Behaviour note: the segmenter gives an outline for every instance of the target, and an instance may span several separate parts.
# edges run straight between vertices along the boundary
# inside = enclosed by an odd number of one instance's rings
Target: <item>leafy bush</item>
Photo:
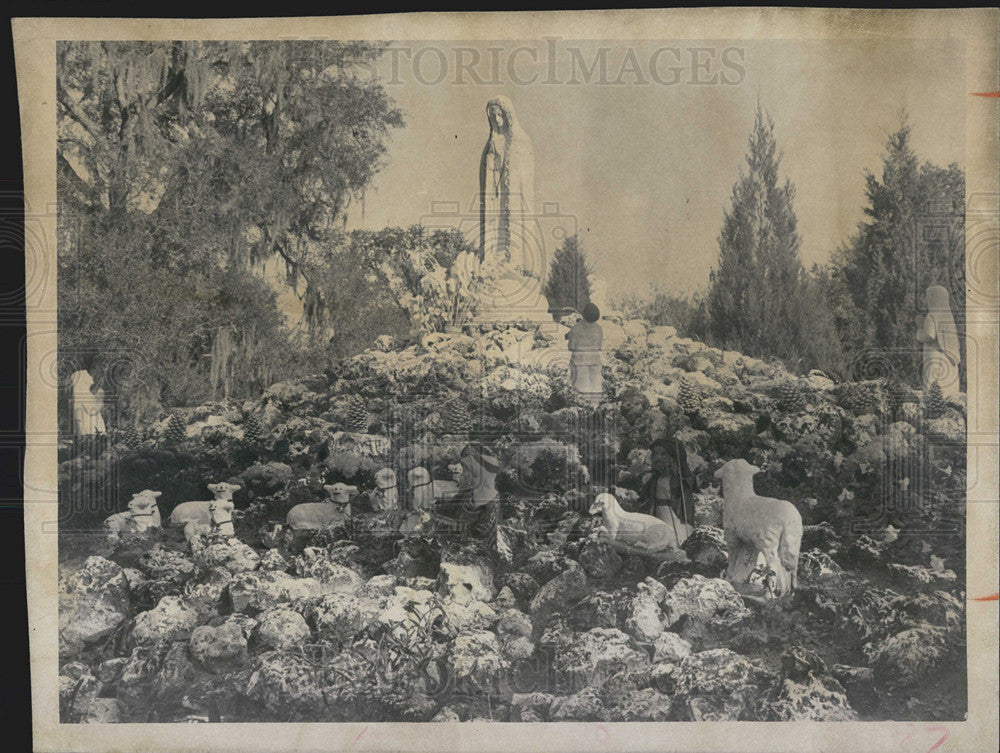
[[[429,231],[419,224],[405,228],[387,228],[378,232],[356,231],[352,236],[352,242],[385,284],[400,308],[407,312],[410,319],[411,333],[415,337],[465,323],[476,311],[480,295],[495,277],[498,271],[494,260],[479,261],[477,249],[456,229]]]
[[[708,342],[708,315],[705,299],[705,292],[700,290],[683,294],[672,293],[653,285],[646,296],[631,294],[616,303],[616,307],[622,311],[626,318],[646,319],[654,326],[674,326],[680,337],[687,337]]]

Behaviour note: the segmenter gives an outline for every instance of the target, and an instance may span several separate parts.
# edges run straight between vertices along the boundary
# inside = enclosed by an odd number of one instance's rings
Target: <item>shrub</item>
[[[580,312],[590,300],[590,286],[588,277],[592,272],[580,243],[578,234],[566,238],[555,252],[543,292],[552,310],[558,310],[570,308]]]

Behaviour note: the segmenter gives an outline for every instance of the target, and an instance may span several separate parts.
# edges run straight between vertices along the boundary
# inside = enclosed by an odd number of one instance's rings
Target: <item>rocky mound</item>
[[[884,379],[838,385],[818,373],[798,378],[775,365],[678,337],[672,328],[605,319],[604,403],[595,410],[578,404],[567,379],[568,355],[561,325],[496,324],[399,348],[388,342],[308,379],[275,384],[256,400],[205,405],[166,417],[139,437],[113,435],[108,447],[61,449],[61,705],[64,721],[650,720],[961,719],[964,682],[964,571],[965,411],[959,402],[925,408],[918,393]],[[270,538],[270,521],[282,521],[291,505],[324,499],[323,485],[342,481],[368,489],[378,468],[423,466],[442,479],[469,438],[486,442],[504,466],[490,530],[476,538],[437,528],[405,536],[382,515],[370,513],[301,542]],[[806,524],[800,568],[801,586],[790,599],[771,601],[740,596],[721,576],[726,564],[718,490],[707,485],[712,470],[735,456],[761,467],[756,491],[792,501]],[[624,507],[636,504],[652,441],[676,433],[690,449],[689,460],[705,482],[696,498],[697,528],[679,555],[661,561],[616,552],[598,533],[586,509],[596,492],[612,489]],[[101,516],[86,510],[87,488],[160,489],[163,518],[181,501],[206,498],[206,483],[224,480],[239,484],[237,538],[190,553],[176,531],[125,537],[111,547],[91,530]]]

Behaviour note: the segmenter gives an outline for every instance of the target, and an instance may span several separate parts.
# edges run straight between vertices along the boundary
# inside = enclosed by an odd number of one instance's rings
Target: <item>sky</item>
[[[783,155],[780,174],[794,183],[803,263],[824,263],[863,218],[865,170],[879,173],[887,136],[897,128],[904,107],[913,128],[913,144],[919,159],[965,167],[965,61],[963,45],[946,40],[855,41],[833,40],[670,40],[624,43],[549,39],[520,42],[396,42],[376,69],[386,89],[406,115],[406,126],[391,135],[387,162],[360,203],[353,205],[347,226],[371,228],[418,223],[475,230],[479,159],[489,132],[484,104],[495,95],[509,96],[534,148],[536,213],[553,251],[562,232],[578,231],[585,251],[613,297],[648,291],[651,284],[680,293],[705,285],[718,253],[717,239],[733,187],[745,162],[746,146],[757,100],[774,119],[777,144]]]

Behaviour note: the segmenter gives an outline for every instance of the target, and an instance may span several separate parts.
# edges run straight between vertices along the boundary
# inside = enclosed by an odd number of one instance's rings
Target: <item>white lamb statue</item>
[[[627,512],[622,509],[616,497],[608,493],[599,493],[589,509],[590,514],[601,513],[608,540],[650,552],[660,552],[670,548],[678,548],[692,532],[691,527],[674,520],[671,526],[656,517],[640,513]]]
[[[761,470],[741,458],[727,461],[714,475],[722,481],[724,506],[723,525],[728,554],[727,579],[736,585],[745,583],[755,566],[759,553],[763,555],[767,566],[774,571],[777,581],[774,593],[777,597],[790,593],[796,586],[798,562],[802,533],[801,513],[790,502],[756,495],[753,486],[753,476]]]
[[[197,536],[207,534],[212,534],[229,537],[234,535],[233,520],[234,504],[232,500],[233,493],[240,490],[240,486],[222,482],[207,485],[215,498],[208,501],[193,501],[181,503],[175,507],[170,516],[170,527],[183,529],[186,540],[191,546]]]
[[[144,532],[152,528],[159,528],[161,524],[161,518],[157,502],[157,498],[162,495],[160,491],[146,489],[134,494],[128,505],[127,510],[109,516],[104,522],[104,528],[110,537],[117,539],[120,534]]]

